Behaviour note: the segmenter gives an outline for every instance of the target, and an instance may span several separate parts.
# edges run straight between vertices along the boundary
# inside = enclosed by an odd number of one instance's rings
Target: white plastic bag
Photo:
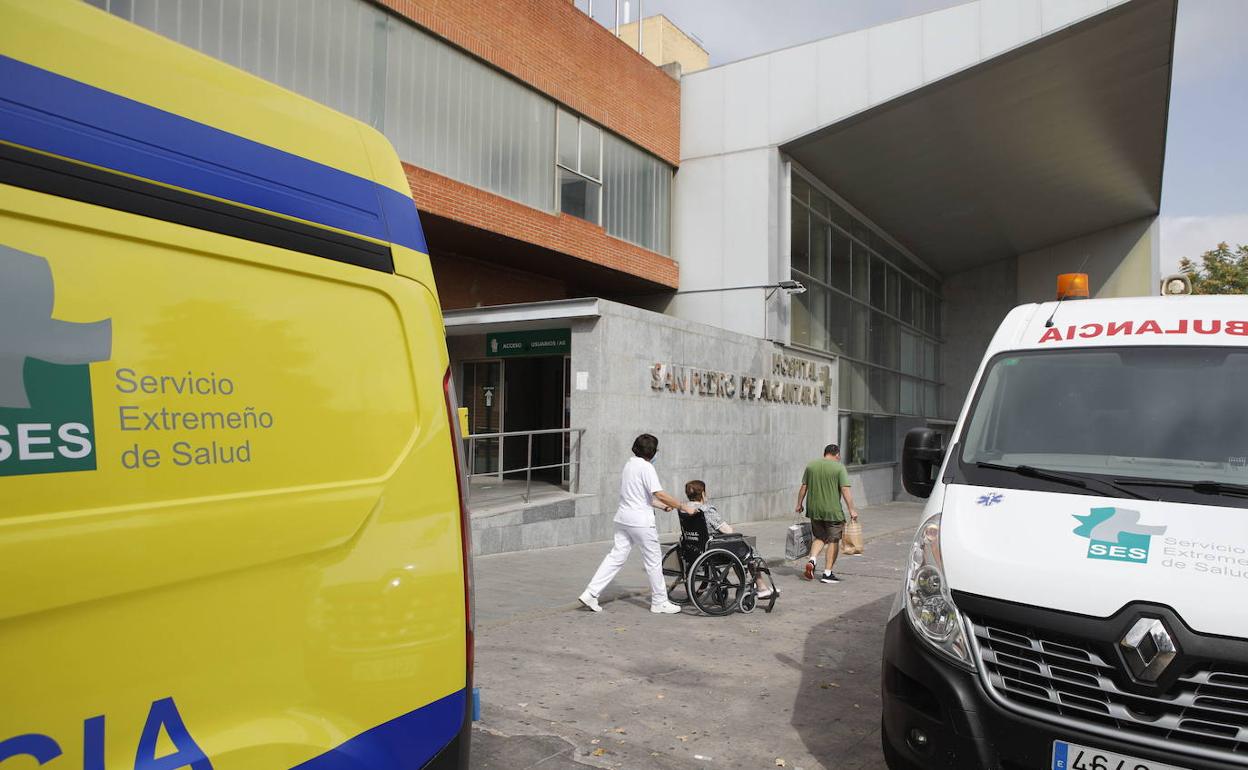
[[[805,558],[810,553],[812,541],[812,526],[809,519],[793,524],[788,529],[786,540],[786,558],[790,560]]]

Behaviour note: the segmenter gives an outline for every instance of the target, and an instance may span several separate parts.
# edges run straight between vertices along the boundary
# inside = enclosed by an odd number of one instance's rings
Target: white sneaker
[[[581,604],[594,612],[601,612],[602,610],[596,598],[586,589],[578,598]]]
[[[669,601],[666,601],[661,604],[651,606],[650,611],[656,614],[680,614],[682,611],[679,606]]]

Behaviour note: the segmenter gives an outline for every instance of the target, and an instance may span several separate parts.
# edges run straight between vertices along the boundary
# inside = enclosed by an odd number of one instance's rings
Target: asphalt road
[[[473,733],[474,768],[568,770],[589,766],[619,768],[792,768],[883,769],[879,742],[879,677],[883,629],[899,585],[900,571],[919,513],[918,505],[894,504],[863,513],[868,542],[865,556],[843,557],[838,566],[844,582],[832,585],[803,581],[792,564],[772,566],[782,593],[774,612],[706,618],[689,607],[681,616],[661,616],[648,613],[648,599],[635,593],[641,586],[639,566],[625,576],[600,614],[572,607],[575,596],[606,548],[582,546],[477,560],[478,593],[494,591],[478,626],[476,681],[482,692],[482,718]],[[743,526],[758,537],[760,550],[768,556],[782,551],[785,521]],[[524,596],[510,612],[499,594],[509,585]],[[534,594],[551,594],[545,606]]]

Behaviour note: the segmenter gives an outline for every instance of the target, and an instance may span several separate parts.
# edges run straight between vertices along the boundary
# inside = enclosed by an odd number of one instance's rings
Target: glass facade
[[[839,355],[839,399],[843,458],[852,465],[896,461],[896,417],[939,418],[941,293],[939,280],[901,252],[866,223],[816,188],[794,168],[791,173],[790,250],[792,277],[807,286],[807,291],[792,298],[791,343]]]
[[[363,121],[384,132],[404,161],[545,211],[562,211],[601,224],[608,234],[663,254],[670,252],[671,168],[654,156],[584,120],[558,109],[555,101],[366,0],[86,0],[96,6]],[[579,127],[571,133],[557,131],[556,124],[571,118]]]
[[[387,32],[384,118],[379,127],[394,144],[401,158],[415,165],[546,211],[554,210],[555,107],[552,101],[432,36],[381,11],[373,10],[382,19]]]
[[[672,169],[665,163],[615,135],[604,133],[603,148],[603,224],[608,234],[663,254],[670,254],[670,232]]]

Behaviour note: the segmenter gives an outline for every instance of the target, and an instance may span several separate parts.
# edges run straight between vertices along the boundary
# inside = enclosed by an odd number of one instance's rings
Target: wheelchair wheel
[[[740,600],[740,611],[744,614],[749,614],[757,607],[757,595],[755,590],[751,588],[747,588]]]
[[[694,563],[689,572],[688,593],[695,607],[704,614],[716,616],[725,615],[738,608],[745,589],[745,578],[742,563],[734,554],[724,550],[714,549],[703,553]]]
[[[687,605],[690,601],[686,577],[686,566],[680,544],[678,543],[668,549],[664,555],[661,564],[669,600],[679,605]]]

